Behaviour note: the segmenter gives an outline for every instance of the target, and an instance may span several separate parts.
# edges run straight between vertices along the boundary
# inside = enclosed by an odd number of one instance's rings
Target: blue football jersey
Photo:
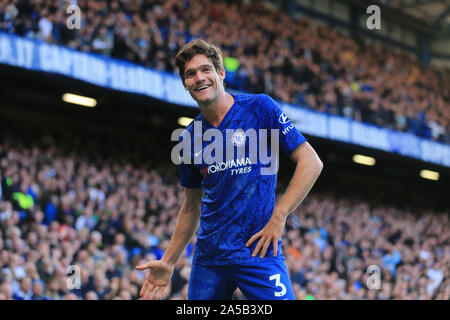
[[[201,114],[187,127],[181,140],[185,139],[188,131],[191,145],[189,152],[190,163],[180,163],[180,183],[185,188],[202,188],[204,192],[201,207],[200,223],[193,260],[194,264],[207,266],[240,264],[260,260],[259,255],[252,257],[252,253],[257,244],[258,240],[249,247],[245,246],[246,242],[266,225],[270,218],[275,205],[275,198],[277,171],[262,174],[262,169],[273,166],[260,156],[260,143],[256,149],[249,146],[252,140],[246,133],[251,131],[256,132],[258,141],[267,141],[267,154],[278,160],[270,151],[272,146],[271,129],[277,129],[279,141],[279,149],[288,157],[306,139],[294,126],[272,98],[264,94],[254,94],[250,95],[233,95],[234,103],[217,128],[210,125]],[[204,134],[209,129],[216,129],[222,133],[223,161],[211,163],[206,154],[208,148],[216,138],[201,140],[201,152],[194,145],[194,137]],[[233,158],[226,157],[226,143],[236,148]],[[282,255],[281,238],[278,242],[278,255]],[[266,256],[273,255],[272,243],[267,251]],[[259,135],[260,129],[266,129],[267,135]],[[201,130],[195,130],[195,123],[201,124]],[[237,152],[237,148],[243,148],[244,153]],[[255,160],[254,152],[257,148],[258,155]],[[197,160],[204,150],[205,155]],[[216,152],[210,152],[209,155],[215,156]]]

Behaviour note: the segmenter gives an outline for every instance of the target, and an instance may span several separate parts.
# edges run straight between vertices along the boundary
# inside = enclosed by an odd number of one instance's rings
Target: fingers
[[[161,286],[150,283],[146,288],[141,290],[142,294],[141,295],[142,300],[152,300],[156,298],[156,299],[160,300],[162,297],[164,293],[166,286]]]
[[[157,296],[157,300],[161,300],[162,296],[163,297],[166,287],[161,287],[158,295]]]
[[[249,247],[257,238],[261,236],[262,232],[261,234],[261,231],[255,234],[247,241],[246,246]]]
[[[145,265],[136,266],[136,269],[139,270],[144,270],[152,267],[154,263],[153,261],[150,261],[144,264]]]
[[[247,241],[246,246],[249,247],[254,241],[260,237],[260,238],[252,254],[253,258],[254,257],[260,252],[260,258],[263,258],[266,254],[271,242],[273,242],[273,256],[277,256],[278,244],[278,239],[275,237],[267,237],[262,234],[262,231],[261,231],[251,237],[250,240]]]
[[[152,291],[149,296],[149,300],[152,300],[156,298],[157,300],[161,300],[161,299],[164,295],[166,288],[166,286],[155,286],[153,290]]]
[[[147,300],[152,292],[153,292],[154,288],[155,288],[153,284],[150,284],[144,292],[143,296],[141,297],[145,300]]]
[[[261,237],[257,244],[257,245],[254,250],[252,254],[253,257],[255,257],[258,253],[263,245],[265,240],[265,237]]]
[[[277,255],[278,243],[278,239],[275,239],[274,237],[273,242],[273,256],[276,257]]]
[[[141,298],[147,289],[149,284],[149,276],[147,276],[145,280],[143,285],[142,286],[140,293]]]
[[[147,300],[148,298],[152,299],[152,296],[155,289],[155,287],[151,282],[150,273],[148,273],[140,292],[140,295],[143,300]],[[137,266],[136,267],[137,270],[144,270],[153,267],[153,261],[149,261],[143,265]]]
[[[263,258],[266,254],[268,247],[269,247],[272,240],[271,238],[267,238],[264,243],[261,253],[260,258]]]
[[[157,287],[153,287],[152,291],[151,291],[149,296],[149,300],[153,300],[156,294],[159,290],[161,288]]]

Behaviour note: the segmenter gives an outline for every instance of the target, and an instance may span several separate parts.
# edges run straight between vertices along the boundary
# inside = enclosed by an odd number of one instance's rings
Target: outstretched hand
[[[252,254],[253,257],[255,257],[261,249],[260,259],[264,257],[271,242],[273,243],[273,256],[276,257],[277,255],[278,244],[278,240],[281,236],[283,232],[285,225],[287,219],[280,214],[273,213],[270,219],[264,228],[254,235],[247,241],[246,246],[249,247],[256,239],[260,238]]]
[[[162,298],[165,289],[169,283],[173,273],[174,269],[174,265],[168,263],[161,260],[155,261],[150,261],[144,264],[145,265],[136,266],[136,269],[141,271],[149,269],[148,273],[145,280],[140,292],[140,295],[143,300],[152,300],[156,297],[158,300]]]

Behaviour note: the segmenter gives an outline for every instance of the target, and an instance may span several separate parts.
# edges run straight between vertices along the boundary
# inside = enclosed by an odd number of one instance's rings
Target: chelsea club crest
[[[244,131],[240,129],[233,134],[231,140],[234,146],[235,145],[237,147],[241,146],[245,143],[246,139],[246,136]]]

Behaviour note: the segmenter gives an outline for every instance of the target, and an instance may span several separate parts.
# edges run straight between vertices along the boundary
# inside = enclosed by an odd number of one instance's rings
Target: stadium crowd
[[[140,64],[159,70],[176,73],[174,59],[177,52],[186,42],[199,36],[220,46],[223,50],[227,72],[226,82],[228,87],[249,92],[264,92],[282,101],[307,106],[318,111],[342,116],[405,132],[412,132],[419,136],[450,144],[450,70],[424,67],[417,59],[403,53],[399,53],[383,44],[366,44],[362,38],[353,38],[331,26],[318,24],[307,17],[293,18],[283,11],[269,7],[258,1],[172,0],[135,0],[131,1],[81,0],[75,1],[53,0],[42,1],[20,0],[0,0],[0,30],[67,46],[81,51],[98,53]],[[81,11],[81,29],[69,30],[66,25],[68,4],[78,4]]]
[[[52,131],[43,128],[0,129],[0,299],[136,299],[145,274],[135,270],[135,266],[152,259],[160,259],[175,228],[176,217],[185,195],[179,183],[177,167],[164,159],[161,153],[170,154],[167,145],[157,139],[144,145],[100,135],[84,136],[68,130]],[[376,205],[350,198],[337,198],[331,194],[312,192],[288,219],[283,240],[283,249],[297,299],[450,299],[450,231],[449,212],[424,211],[417,213],[380,204]],[[177,265],[163,299],[186,299],[187,289],[195,238],[189,245]],[[370,280],[369,265],[379,266],[380,274],[380,286]],[[78,274],[67,274],[69,266],[78,266],[80,282],[73,281]],[[242,293],[237,290],[234,298],[243,299]]]

